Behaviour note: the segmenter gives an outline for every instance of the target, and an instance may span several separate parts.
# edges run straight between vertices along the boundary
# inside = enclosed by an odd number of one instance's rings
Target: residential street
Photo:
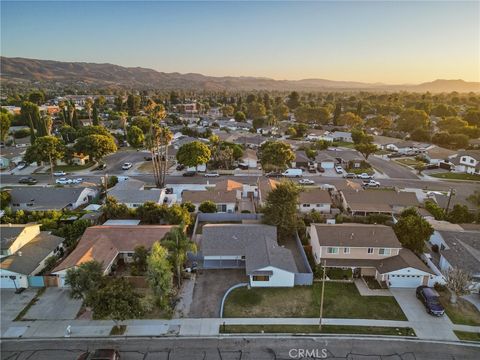
[[[37,340],[32,341],[20,340],[8,340],[2,342],[2,359],[24,360],[28,359],[45,360],[73,360],[84,351],[100,348],[114,348],[119,350],[122,360],[152,359],[159,360],[246,360],[319,359],[349,359],[379,360],[383,359],[402,360],[433,360],[454,359],[463,360],[478,359],[480,352],[480,346],[472,344],[457,344],[385,338],[380,338],[318,337],[234,337],[226,336],[211,338],[161,338],[141,339],[137,338]],[[311,355],[305,356],[307,349]]]
[[[391,178],[404,179],[418,179],[418,177],[409,169],[391,161],[382,159],[376,156],[369,156],[368,161],[373,167],[382,172],[386,175]]]

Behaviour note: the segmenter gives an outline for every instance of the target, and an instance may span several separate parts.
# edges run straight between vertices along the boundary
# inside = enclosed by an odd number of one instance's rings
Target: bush
[[[439,251],[439,246],[437,244],[433,244],[431,248],[433,252],[438,253]]]
[[[330,268],[327,268],[327,277],[333,280],[344,280],[351,279],[353,275],[352,270],[353,269]]]
[[[251,211],[247,210],[242,210],[241,213],[251,213]]]
[[[30,129],[26,128],[25,129],[21,129],[15,132],[14,133],[13,135],[15,139],[19,139],[24,138],[30,136]]]
[[[434,285],[434,289],[438,292],[442,292],[446,290],[447,289],[445,285],[439,284],[441,283],[436,282]]]

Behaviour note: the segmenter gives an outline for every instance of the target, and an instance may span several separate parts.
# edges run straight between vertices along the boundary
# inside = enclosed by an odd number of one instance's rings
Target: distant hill
[[[480,83],[460,80],[437,80],[417,85],[404,85],[372,84],[359,82],[337,81],[323,79],[277,80],[259,77],[215,77],[192,73],[183,74],[177,73],[166,73],[139,67],[124,67],[107,63],[103,64],[78,62],[66,62],[20,58],[0,57],[0,78],[3,83],[23,84],[27,85],[31,84],[47,86],[62,86],[100,88],[124,88],[169,90],[176,89],[220,90],[283,90],[316,91],[368,90],[373,91],[398,91],[402,90],[422,92],[448,92],[452,91],[465,92],[480,92]]]

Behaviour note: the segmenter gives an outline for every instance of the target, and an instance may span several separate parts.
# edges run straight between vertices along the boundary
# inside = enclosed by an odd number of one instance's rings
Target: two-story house
[[[460,151],[456,157],[451,160],[454,165],[454,171],[463,173],[472,174],[480,174],[480,150],[468,150],[464,151]]]
[[[355,277],[366,276],[373,276],[378,282],[390,287],[403,287],[412,288],[422,285],[427,285],[429,280],[433,273],[414,253],[407,249],[403,249],[392,228],[384,225],[354,224],[311,224],[309,229],[310,241],[314,258],[317,264],[324,264],[328,267],[352,269]]]

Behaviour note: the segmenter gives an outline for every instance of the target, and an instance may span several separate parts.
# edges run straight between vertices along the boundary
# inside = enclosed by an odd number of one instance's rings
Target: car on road
[[[318,165],[317,169],[320,173],[324,173],[325,171],[325,169],[323,167],[319,166]]]
[[[122,170],[130,170],[128,169],[132,168],[133,164],[129,162],[127,162],[122,165]]]
[[[98,349],[92,352],[86,352],[80,355],[77,359],[78,360],[118,360],[120,359],[120,355],[118,351],[114,349]]]
[[[335,170],[337,174],[343,174],[344,170],[341,166],[335,166]]]
[[[56,184],[65,185],[74,183],[72,179],[64,178],[60,178],[55,180]]]
[[[152,156],[150,155],[146,156],[144,156],[144,160],[147,161],[152,161]]]
[[[208,177],[218,177],[220,176],[218,172],[212,172],[208,173],[204,173],[206,174],[203,176]]]
[[[390,158],[397,158],[405,156],[404,154],[398,153],[390,153],[392,154],[388,154],[387,157]]]
[[[283,177],[283,174],[280,172],[268,172],[270,173],[266,173],[265,176],[271,178],[276,178]]]
[[[301,169],[294,168],[290,168],[281,174],[286,177],[294,177],[298,178],[303,176],[303,170]]]
[[[36,184],[38,182],[35,178],[31,177],[23,177],[25,178],[20,178],[18,182],[21,184],[25,184],[32,185]]]
[[[20,161],[17,165],[17,170],[21,170],[27,167],[28,165],[29,164],[24,161]]]
[[[345,173],[343,176],[343,178],[353,179],[357,178],[357,175],[354,173]]]
[[[416,290],[416,296],[424,305],[428,313],[434,316],[444,316],[445,310],[439,300],[439,297],[435,290],[427,286],[419,286]]]
[[[362,174],[358,174],[357,177],[358,179],[367,180],[374,178],[372,177],[374,176],[367,174],[369,173],[360,173]]]
[[[105,170],[107,167],[107,165],[103,163],[100,164],[95,168],[92,170]]]
[[[313,185],[316,183],[313,180],[309,179],[302,179],[298,181],[300,183],[298,184],[305,185]]]
[[[192,177],[196,175],[196,171],[187,171],[183,173],[182,176],[187,177]]]
[[[179,171],[186,169],[184,168],[186,167],[182,164],[178,164],[176,167],[176,170]]]
[[[362,186],[366,188],[378,188],[382,185],[379,182],[372,179],[371,179],[367,181],[364,181]]]
[[[59,177],[59,176],[63,176],[68,175],[63,171],[55,171],[53,174],[54,176]]]
[[[74,178],[76,179],[72,179],[72,183],[75,184],[79,184],[84,182],[84,179],[82,178]]]

